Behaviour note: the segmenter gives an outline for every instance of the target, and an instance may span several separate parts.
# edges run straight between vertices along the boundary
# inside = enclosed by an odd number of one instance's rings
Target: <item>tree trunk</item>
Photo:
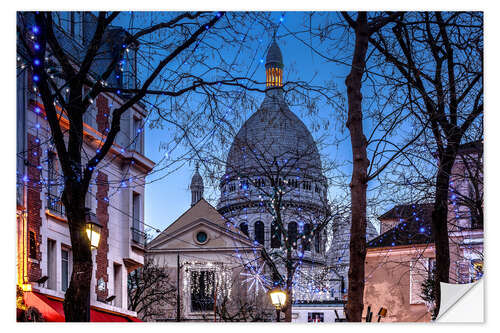
[[[456,157],[457,144],[448,147],[440,158],[440,163],[436,179],[436,192],[434,205],[432,215],[432,229],[436,250],[436,267],[434,293],[436,305],[435,312],[436,316],[439,312],[440,306],[440,282],[449,283],[450,256],[449,247],[448,222],[448,202],[450,177],[452,168]]]
[[[292,252],[291,243],[287,249],[287,263],[286,261],[287,276],[286,285],[287,297],[285,315],[285,322],[291,322],[292,320],[292,308],[293,288],[292,290],[293,284],[293,277],[294,273],[292,257]]]
[[[348,100],[348,119],[346,125],[350,131],[353,160],[353,169],[351,183],[351,223],[350,246],[350,263],[348,275],[348,300],[346,308],[347,321],[360,322],[362,318],[365,271],[366,243],[366,209],[367,171],[369,164],[367,157],[367,141],[363,131],[363,124],[361,82],[365,67],[365,59],[368,47],[368,36],[369,36],[366,12],[359,12],[357,19],[355,31],[356,39],[351,71],[346,80]]]
[[[90,292],[93,264],[90,243],[85,230],[86,225],[85,210],[84,204],[85,198],[81,189],[82,185],[67,184],[62,196],[66,211],[70,233],[72,247],[73,267],[70,284],[65,294],[64,305],[65,320],[68,322],[90,322]],[[67,189],[69,188],[73,189],[73,191]]]

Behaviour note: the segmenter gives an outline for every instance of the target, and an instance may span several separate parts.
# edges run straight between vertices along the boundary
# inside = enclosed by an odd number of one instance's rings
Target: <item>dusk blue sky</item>
[[[327,62],[313,52],[294,36],[279,37],[287,34],[287,30],[294,31],[300,30],[304,14],[300,12],[275,12],[272,16],[277,23],[283,14],[282,26],[278,30],[278,43],[283,54],[285,69],[284,79],[293,80],[297,75],[304,79],[310,79],[314,77],[314,82],[319,83],[334,79],[339,89],[344,90],[344,81],[349,69],[345,66]],[[162,179],[154,181],[146,186],[145,211],[145,223],[161,230],[165,228],[189,208],[191,201],[191,193],[189,189],[189,184],[194,171],[194,162],[190,165],[184,164],[178,170]],[[160,147],[160,142],[168,140],[169,132],[159,129],[146,129],[146,156],[156,162],[163,158],[164,152]],[[328,152],[335,154],[337,159],[350,159],[350,144],[346,142],[337,149]],[[310,130],[313,119],[301,115],[306,111],[291,107],[291,110],[301,118]],[[262,47],[263,51],[261,57],[265,59],[265,49],[271,40],[272,32],[268,32],[267,36],[262,36]],[[265,80],[265,66],[261,63],[254,77],[259,80]],[[322,115],[329,115],[339,111],[325,105],[320,107]],[[255,110],[248,110],[247,119]],[[336,124],[329,129],[333,130],[340,125]],[[229,150],[229,146],[220,148],[225,151]],[[313,137],[317,138],[318,133],[312,132]],[[296,74],[291,74],[292,68]],[[160,176],[155,174],[155,179]],[[214,206],[217,202],[211,202]]]
[[[343,61],[350,62],[351,48],[339,49],[331,42],[322,44],[317,39],[314,43],[321,53],[335,59],[335,61],[330,61],[319,55],[304,44],[305,40],[310,37],[308,33],[297,34],[293,35],[290,31],[304,31],[303,23],[307,13],[301,12],[273,12],[272,21],[281,24],[277,34],[277,40],[283,54],[284,66],[284,81],[305,80],[317,85],[334,83],[339,93],[346,99],[345,85],[344,81],[350,69]],[[191,197],[189,186],[194,170],[194,161],[176,165],[177,171],[165,175],[160,171],[149,177],[146,187],[145,208],[145,220],[146,226],[151,226],[162,230],[172,223],[190,207]],[[333,144],[334,139],[348,138],[348,132],[345,126],[345,122],[338,119],[339,114],[346,113],[342,105],[341,97],[339,97],[337,106],[323,104],[319,106],[320,112],[314,116],[309,115],[306,109],[292,106],[291,110],[306,124],[315,139],[326,134],[330,136],[326,138],[325,144]],[[156,162],[160,161],[165,155],[165,151],[160,147],[161,142],[169,141],[171,133],[164,129],[152,129],[146,128],[146,156]],[[344,164],[340,170],[346,175],[350,175],[351,149],[349,139],[323,149],[319,147],[323,157]],[[272,31],[264,31],[260,41],[251,45],[260,53],[260,58],[265,60],[266,50],[272,38]],[[265,81],[265,71],[264,64],[257,59],[258,67],[253,78],[260,81]],[[217,203],[218,189],[205,189],[205,193],[211,192],[209,200],[215,207]],[[325,121],[330,121],[328,129],[312,130],[315,124],[324,125]],[[330,187],[330,195],[336,191],[344,192],[348,191],[348,186],[341,188]],[[248,119],[256,109],[245,110],[244,119]],[[370,123],[365,121],[365,134],[370,132]],[[225,153],[229,150],[230,144],[219,148]],[[264,98],[263,93],[256,93],[260,100]],[[175,153],[180,154],[184,151],[180,147]],[[335,18],[337,14],[331,12],[330,19]],[[232,56],[228,50],[228,57]]]

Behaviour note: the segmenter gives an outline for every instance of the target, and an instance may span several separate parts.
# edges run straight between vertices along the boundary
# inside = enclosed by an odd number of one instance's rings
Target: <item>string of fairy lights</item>
[[[23,70],[30,68],[36,73],[32,75],[34,104],[35,123],[30,129],[30,133],[34,133],[34,145],[27,150],[19,153],[28,165],[34,167],[40,171],[40,179],[29,179],[28,174],[18,175],[18,186],[58,186],[61,192],[64,182],[42,177],[42,171],[49,170],[49,158],[44,159],[41,153],[41,147],[49,146],[44,150],[44,156],[48,156],[54,149],[50,134],[41,122],[46,121],[47,117],[39,101],[41,96],[37,86],[40,78],[36,71],[42,64],[41,48],[36,37],[40,34],[40,28],[33,24],[29,33],[29,39],[32,43],[32,50],[34,56],[30,65],[18,57],[18,67]],[[322,301],[331,299],[332,284],[325,282],[325,268],[320,266],[308,266],[303,265],[304,253],[304,242],[308,241],[310,247],[313,240],[313,231],[305,232],[305,225],[304,221],[299,221],[297,232],[302,241],[296,241],[291,245],[296,249],[297,265],[293,279],[293,293],[295,299],[310,301]],[[187,277],[183,282],[184,292],[206,293],[213,296],[215,286],[220,286],[217,290],[218,297],[231,297],[231,290],[232,286],[228,285],[234,268],[212,262],[184,261],[183,266]],[[243,265],[244,269],[240,274],[249,291],[256,295],[262,293],[278,283],[270,278],[264,264],[254,260],[260,257],[257,245],[252,250],[253,256],[249,257],[249,251],[240,251],[236,245],[235,256]],[[121,193],[121,189],[132,188],[138,183],[146,184],[144,175],[131,175],[134,162],[133,158],[126,166],[125,170],[117,180],[109,180],[110,193],[103,199],[109,203],[111,197]],[[269,200],[260,197],[261,216],[266,208],[274,221],[277,217],[278,212],[274,211],[277,198],[285,193],[285,187],[278,186]],[[412,205],[412,215],[414,220],[418,225],[417,234],[430,236],[431,231],[425,217],[419,216],[416,205]],[[149,113],[131,138],[128,145],[121,146],[120,151],[123,155],[127,151],[137,149],[138,138],[142,135],[149,116]],[[450,198],[456,220],[461,218],[457,203],[457,197],[454,191],[453,182],[450,182]],[[126,56],[129,52],[127,45],[123,44],[123,57],[119,62],[119,71],[123,73],[127,62]],[[119,155],[117,154],[102,161],[101,169],[109,167]],[[238,228],[241,222],[231,217],[227,223],[228,230]],[[109,130],[107,126],[101,134],[97,151],[102,148]],[[383,234],[378,242],[383,242],[384,238],[392,236],[391,248],[398,245],[395,234]],[[410,222],[400,219],[400,223],[396,228],[403,232]],[[53,80],[58,73],[47,68],[47,73]],[[30,165],[32,159],[24,157],[30,153],[39,165]],[[240,184],[246,197],[250,187],[244,184]],[[64,101],[60,101],[61,116],[64,116]],[[107,86],[107,82],[98,79],[94,83]],[[410,245],[416,234],[408,233]],[[115,101],[111,99],[109,110],[113,110]],[[213,271],[215,274],[201,274],[202,271]],[[97,102],[86,96],[92,106]],[[123,74],[118,73],[114,76],[118,81]],[[159,172],[162,168],[153,168],[152,173]],[[247,220],[247,211],[245,207],[243,219]],[[57,178],[62,181],[63,175],[59,173]],[[122,95],[121,91],[117,88],[116,95]],[[281,24],[284,20],[284,14],[279,19]],[[161,163],[167,156],[165,155],[157,165]],[[288,185],[288,181],[284,179],[284,186]],[[264,58],[259,58],[260,63],[264,62]],[[110,114],[104,113],[105,117],[109,118]],[[47,163],[47,168],[43,167],[43,162]],[[202,283],[204,287],[203,292],[200,288]],[[465,247],[471,250],[471,244]],[[260,245],[255,239],[254,244]],[[118,209],[113,204],[109,206]],[[284,241],[289,241],[286,235]],[[95,179],[91,185],[96,184]],[[144,226],[149,226],[143,221]],[[59,100],[55,97],[55,103]]]
[[[294,256],[297,260],[292,284],[294,298],[306,301],[332,299],[331,286],[319,286],[311,281],[319,281],[312,276],[318,276],[324,272],[324,266],[315,266],[315,259],[303,269],[304,254],[306,250],[304,245],[308,243],[309,250],[313,239],[314,229],[308,225],[309,228],[304,228],[307,224],[300,220],[297,229],[295,233],[297,238],[293,240],[291,245],[294,250]],[[273,281],[269,276],[269,271],[265,268],[265,264],[256,263],[253,265],[245,265],[246,270],[240,273],[244,282],[247,286],[249,292],[255,293],[259,291],[267,290],[279,284],[279,281]],[[252,214],[257,213],[260,217],[255,220],[262,221],[262,214],[266,212],[270,214],[273,221],[277,219],[278,212],[275,211],[277,197],[285,195],[288,186],[294,184],[288,184],[288,180],[285,179],[279,186],[273,188],[273,192],[268,201],[260,194],[258,206],[252,210]],[[241,216],[236,218],[232,216],[228,217],[227,227],[232,229],[236,228],[240,228],[242,223],[247,223],[248,219],[248,207],[243,207]],[[250,184],[239,176],[237,176],[239,183],[234,186],[239,188],[244,197],[248,198],[251,190]],[[237,247],[235,253],[243,262],[248,259],[239,253]],[[260,243],[254,239],[255,248],[252,255],[256,256],[258,247]],[[257,177],[258,188],[263,186],[261,177]],[[222,186],[223,196],[228,194],[226,186]],[[296,237],[287,234],[283,236],[285,241],[289,241],[289,237]],[[280,228],[276,223],[272,223],[271,228]],[[273,249],[272,252],[283,252],[280,246],[280,249]],[[279,235],[280,243],[281,241],[281,230],[275,230]],[[284,17],[280,16],[280,23],[283,22]],[[246,160],[247,154],[243,154],[243,159]],[[225,178],[227,182],[229,175],[226,175]],[[297,182],[302,178],[297,176]],[[279,270],[283,270],[283,267],[278,267]],[[283,165],[289,161],[284,160]],[[264,62],[262,57],[259,62]],[[235,185],[227,185],[230,187]],[[248,231],[248,223],[246,227]]]

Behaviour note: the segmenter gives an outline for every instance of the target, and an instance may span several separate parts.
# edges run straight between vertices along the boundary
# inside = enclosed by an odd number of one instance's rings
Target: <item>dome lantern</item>
[[[273,36],[273,40],[268,49],[265,66],[266,70],[266,89],[274,88],[278,88],[282,87],[283,83],[283,67],[284,69],[282,54],[280,49]]]

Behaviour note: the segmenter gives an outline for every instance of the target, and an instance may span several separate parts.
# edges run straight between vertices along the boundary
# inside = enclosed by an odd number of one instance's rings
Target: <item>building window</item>
[[[230,183],[229,186],[229,192],[234,192],[235,190],[235,185],[234,183]]]
[[[61,29],[69,35],[76,41],[81,44],[83,43],[83,16],[81,12],[58,12],[57,18],[57,22]]]
[[[284,179],[280,178],[278,180],[278,185],[279,187],[283,187],[284,183],[283,184],[283,180]]]
[[[247,236],[249,236],[248,228],[248,224],[246,222],[242,222],[239,227],[242,232]]]
[[[214,295],[215,275],[213,271],[191,271],[191,309],[193,312],[198,311],[208,311],[213,310],[214,306]]]
[[[196,241],[200,244],[204,244],[208,241],[208,237],[207,233],[203,231],[199,231],[196,235]]]
[[[114,295],[115,297],[114,302],[114,306],[121,307],[122,307],[122,266],[119,264],[113,264],[114,282]]]
[[[303,181],[302,184],[302,188],[305,190],[310,191],[311,189],[311,182],[309,181]]]
[[[61,271],[62,291],[66,291],[68,289],[70,277],[69,273],[70,269],[70,265],[69,250],[65,249],[61,249]]]
[[[245,191],[249,189],[248,183],[245,179],[243,182],[242,180],[239,184],[239,186],[240,190],[241,190]]]
[[[137,243],[143,244],[144,242],[143,234],[141,226],[140,214],[141,208],[141,197],[139,193],[133,192],[132,197],[132,219],[133,217],[132,226],[132,240]]]
[[[472,275],[471,282],[473,282],[477,281],[482,278],[483,274],[483,261],[481,260],[473,260],[471,264],[472,266],[472,271],[473,269]]]
[[[64,206],[61,201],[58,189],[58,177],[57,156],[53,151],[49,151],[47,155],[47,188],[48,192],[47,197],[47,207],[50,211],[58,213],[60,215],[65,215],[65,211]]]
[[[317,233],[317,234],[314,239],[315,250],[318,254],[319,253],[321,252],[321,248],[322,238],[321,233]]]
[[[307,223],[304,225],[304,229],[303,250],[306,251],[310,251],[311,249],[310,238],[311,240],[312,235],[310,234],[312,230],[312,225],[311,223]]]
[[[273,221],[271,227],[271,248],[281,248],[281,231],[279,226],[278,223],[277,223]]]
[[[143,128],[141,119],[135,118],[133,120],[133,133],[132,137],[135,143],[135,151],[140,152],[138,153],[143,153]]]
[[[89,184],[88,190],[85,197],[85,208],[87,208],[92,211],[94,205],[93,204],[93,199],[92,186],[93,185]]]
[[[470,283],[471,278],[470,275],[470,262],[466,260],[462,260],[464,261],[457,262],[457,271],[458,283],[462,284],[466,283]]]
[[[37,247],[35,234],[33,231],[29,231],[29,258],[33,259],[37,259]]]
[[[290,222],[288,225],[288,240],[290,245],[295,249],[297,248],[297,223],[295,222]]]
[[[428,277],[429,267],[429,260],[425,258],[419,258],[410,262],[410,304],[419,304],[424,303],[422,296],[422,285]]]
[[[324,313],[322,312],[308,312],[308,322],[324,322]]]
[[[264,245],[265,234],[264,229],[264,223],[261,221],[257,221],[254,226],[255,230],[255,242],[256,240],[259,244]]]
[[[47,241],[47,275],[49,278],[47,282],[47,285],[49,289],[56,290],[57,286],[57,276],[56,265],[57,261],[56,256],[56,241],[49,239]]]
[[[298,184],[297,179],[294,179],[292,178],[288,180],[288,185],[293,188],[297,188],[298,186]]]
[[[93,128],[97,128],[95,119],[97,112],[95,104],[90,104],[87,108],[83,114],[83,122],[88,125],[88,126]],[[84,97],[86,94],[87,93],[84,93]]]

